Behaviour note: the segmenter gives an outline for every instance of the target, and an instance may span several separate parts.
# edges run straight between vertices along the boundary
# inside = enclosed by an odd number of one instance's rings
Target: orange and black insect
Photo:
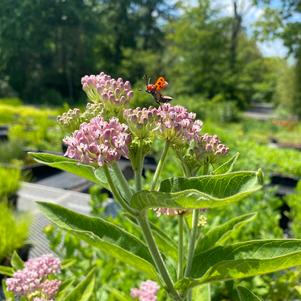
[[[168,82],[166,81],[164,77],[160,76],[156,81],[155,84],[150,84],[150,80],[145,76],[146,84],[146,92],[152,95],[154,99],[158,104],[170,102],[173,98],[169,96],[166,96],[162,95],[160,91],[168,86]]]

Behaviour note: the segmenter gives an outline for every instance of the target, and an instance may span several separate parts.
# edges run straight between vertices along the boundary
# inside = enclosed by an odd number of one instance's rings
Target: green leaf
[[[4,266],[0,266],[0,274],[11,277],[12,276],[13,276],[14,271],[12,267]]]
[[[14,297],[14,296],[13,292],[8,291],[7,288],[6,283],[4,278],[2,281],[2,285],[3,291],[5,298],[6,301],[11,301],[15,300]]]
[[[256,215],[256,213],[250,213],[248,214],[242,215],[234,218],[221,225],[215,227],[211,229],[202,237],[198,239],[196,246],[195,255],[196,255],[209,249],[219,244],[220,245],[224,243],[231,235],[234,231],[239,229],[240,228],[246,223],[250,222]]]
[[[63,261],[61,265],[62,270],[63,269],[67,269],[75,264],[77,261],[76,259],[67,259]]]
[[[242,242],[227,246],[218,246],[204,252],[194,255],[192,266],[191,275],[191,279],[185,278],[176,285],[184,290],[190,287],[201,284],[217,281],[222,281],[238,279],[264,274],[286,269],[301,264],[301,240],[293,239],[288,239],[284,240],[259,240]]]
[[[95,269],[92,269],[85,279],[77,285],[73,291],[65,297],[65,301],[89,301],[93,293],[94,288],[95,284],[95,274],[94,276]]]
[[[74,279],[70,279],[72,280],[67,280],[63,282],[60,286],[59,291],[56,297],[56,301],[65,301],[65,297],[70,289],[73,285],[75,281]]]
[[[213,171],[213,174],[223,174],[228,173],[232,171],[237,160],[240,154],[238,151],[234,156],[233,156],[227,161],[221,165]]]
[[[252,292],[246,288],[241,286],[238,286],[237,288],[238,294],[240,301],[262,301],[262,299],[257,296]]]
[[[154,223],[150,222],[150,225],[155,239],[158,246],[158,247],[163,254],[169,256],[175,260],[177,262],[178,254],[177,246],[176,242],[166,235],[161,229],[157,227]],[[142,233],[141,229],[133,219],[131,215],[125,214],[128,218],[129,224],[130,222],[135,232],[135,234],[142,235]]]
[[[15,272],[17,270],[23,269],[24,265],[24,263],[15,250],[14,252],[11,259],[11,264]]]
[[[95,175],[94,174],[95,169],[93,166],[85,164],[79,163],[78,161],[62,156],[53,154],[43,153],[29,153],[37,162],[42,163],[46,165],[66,171],[86,179],[98,184],[99,182]]]
[[[112,297],[114,297],[114,300],[123,301],[130,301],[134,300],[130,297],[126,295],[122,292],[116,289],[109,287],[111,288],[106,288],[109,292]]]
[[[139,210],[143,210],[147,208],[176,208],[185,209],[208,208],[218,207],[230,204],[238,201],[248,196],[261,188],[262,178],[262,173],[260,172],[244,171],[246,172],[237,172],[219,175],[213,175],[188,178],[172,178],[165,180],[161,183],[160,191],[142,191],[137,193],[132,197],[131,202],[132,207]]]
[[[99,184],[105,188],[109,190],[110,190],[109,184],[108,183],[104,172],[102,168],[97,168],[96,170],[95,168],[94,174],[98,181],[98,185]]]
[[[91,217],[77,213],[58,205],[51,203],[38,202],[38,205],[42,212],[54,223],[61,228],[76,233],[76,235],[90,244],[97,247],[108,254],[146,273],[153,278],[157,278],[156,273],[151,256],[147,247],[143,242],[133,235],[117,226],[116,225],[98,217]]]
[[[203,284],[205,285],[198,286],[192,289],[192,300],[195,301],[211,301],[211,297],[210,284]]]

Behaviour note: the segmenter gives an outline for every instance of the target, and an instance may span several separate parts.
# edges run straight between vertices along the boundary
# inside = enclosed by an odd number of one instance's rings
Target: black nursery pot
[[[35,164],[32,164],[22,167],[22,171],[29,174],[32,179],[33,182],[44,179],[49,176],[57,174],[61,172],[61,170],[54,168],[53,167],[38,163],[33,163]]]
[[[12,194],[8,197],[8,204],[12,209],[16,209],[17,208],[18,200],[18,194],[16,193]]]
[[[274,185],[280,185],[293,188],[296,187],[299,179],[294,177],[286,176],[279,174],[272,174],[271,177],[271,184]]]

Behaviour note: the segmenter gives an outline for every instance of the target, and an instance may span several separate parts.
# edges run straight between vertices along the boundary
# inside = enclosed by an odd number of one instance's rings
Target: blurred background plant
[[[252,224],[238,230],[234,237],[246,240],[260,238],[300,237],[301,202],[300,183],[294,192],[284,197],[280,195],[278,187],[271,184],[271,177],[274,173],[300,180],[301,176],[301,49],[301,6],[300,1],[276,0],[191,1],[127,0],[94,1],[90,0],[54,1],[2,0],[0,15],[0,94],[0,150],[0,261],[26,242],[29,224],[25,218],[16,217],[5,204],[17,191],[24,176],[21,167],[32,163],[26,154],[26,150],[48,150],[61,153],[63,134],[56,122],[56,116],[76,105],[85,108],[86,100],[81,88],[80,78],[86,74],[94,74],[104,71],[114,77],[121,76],[131,81],[134,86],[134,96],[131,102],[131,107],[156,105],[145,91],[144,73],[150,76],[153,83],[158,75],[165,75],[169,83],[166,94],[174,97],[173,104],[180,104],[195,112],[199,118],[205,121],[203,132],[216,133],[233,153],[240,152],[240,157],[236,165],[237,169],[257,170],[260,166],[265,174],[266,186],[264,192],[259,192],[238,205],[222,211],[211,210],[205,214],[209,224],[216,224],[226,220],[230,216],[256,210],[259,214]],[[124,300],[113,290],[122,290],[127,294],[143,278],[123,265],[102,255],[95,249],[90,249],[76,237],[50,226],[45,231],[54,252],[66,259],[75,258],[75,263],[65,272],[67,277],[77,277],[94,265],[101,267],[97,276],[98,286],[108,283],[102,293],[96,292],[95,300]],[[268,301],[301,300],[300,267],[289,271],[245,280],[243,284]],[[109,214],[110,196],[101,187],[95,186],[90,189],[91,198],[90,205],[92,214]],[[237,300],[233,282],[213,285],[214,300]],[[264,120],[255,120],[245,116],[244,110],[267,103],[269,108],[274,108],[273,115]],[[174,155],[170,153],[163,174],[164,178],[179,175],[179,165]],[[154,213],[152,217],[162,230],[171,231],[175,226],[172,219],[166,218],[157,219]],[[110,218],[112,222],[123,222],[124,228],[133,231],[133,225],[118,215]],[[155,145],[156,152],[151,155],[158,159],[160,145]],[[146,178],[152,172],[146,171]]]
[[[183,95],[193,97],[196,103],[201,99],[214,103],[229,102],[241,109],[249,107],[252,102],[263,103],[273,103],[285,112],[300,116],[300,50],[300,3],[296,0],[291,1],[285,0],[255,1],[237,0],[222,2],[210,0],[189,2],[183,1],[87,1],[64,1],[58,0],[51,3],[26,1],[19,2],[4,0],[0,14],[1,25],[0,38],[1,60],[0,66],[2,103],[8,102],[20,105],[20,99],[28,103],[60,105],[64,102],[74,103],[84,99],[84,95],[81,90],[80,79],[85,73],[94,74],[103,69],[114,77],[118,75],[131,80],[137,89],[143,89],[145,84],[142,78],[144,74],[150,75],[152,82],[159,73],[165,75],[170,82],[170,92],[177,100]],[[137,105],[147,98],[138,92]],[[28,29],[24,37],[24,25]],[[226,113],[230,110],[227,104]]]
[[[31,221],[29,214],[23,215],[15,215],[11,209],[7,206],[6,202],[2,201],[0,203],[0,256],[0,261],[1,265],[9,263],[10,257],[13,253],[15,251],[23,247],[27,240],[29,233],[29,228]]]

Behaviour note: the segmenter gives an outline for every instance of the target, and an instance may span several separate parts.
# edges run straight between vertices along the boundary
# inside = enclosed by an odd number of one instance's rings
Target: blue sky
[[[243,26],[247,29],[247,33],[251,35],[252,33],[252,27],[257,20],[263,15],[263,9],[264,8],[252,5],[253,0],[240,0],[239,3],[242,7],[242,10],[247,12],[244,17],[243,22]],[[274,39],[276,40],[262,42],[257,44],[263,55],[268,57],[273,56],[278,56],[283,58],[287,57],[288,52],[287,48],[283,44],[282,39]],[[213,5],[218,7],[222,7],[223,15],[233,15],[233,7],[232,0],[213,0]],[[272,3],[273,7],[278,8],[281,6],[281,0],[273,0]],[[296,14],[297,15],[293,15],[291,19],[295,22],[296,21],[301,21],[301,16]],[[293,63],[293,57],[288,58],[289,63]],[[194,2],[194,0],[191,1]]]
[[[263,14],[263,8],[252,5],[253,1],[251,0],[242,0],[238,2],[242,5],[242,11],[248,11],[244,16],[243,22],[243,26],[247,29],[248,34],[252,35],[252,28],[255,23]],[[277,39],[273,41],[266,41],[261,43],[257,43],[259,48],[264,56],[272,56],[287,57],[287,48],[285,47],[280,39]],[[232,0],[215,0],[215,5],[224,7],[223,11],[225,15],[233,15],[233,11]],[[280,1],[278,0],[273,2],[274,6],[280,5]]]

